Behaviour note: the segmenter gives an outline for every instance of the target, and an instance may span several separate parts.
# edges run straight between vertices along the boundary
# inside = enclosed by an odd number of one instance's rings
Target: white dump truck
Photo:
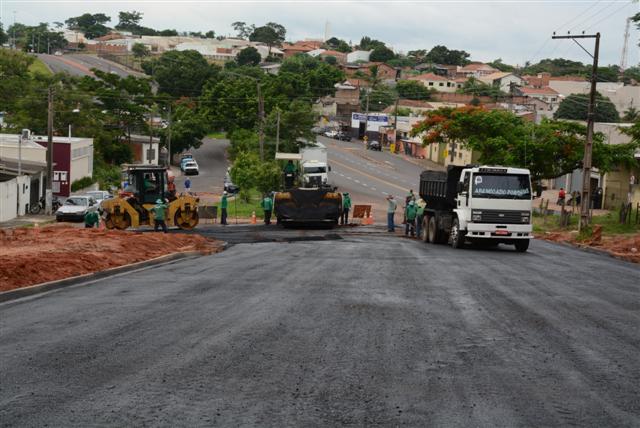
[[[467,242],[483,244],[496,245],[500,243],[514,245],[517,251],[524,252],[528,249],[532,234],[532,197],[530,173],[528,169],[494,166],[449,166],[447,171],[425,170],[420,175],[420,196],[426,201],[421,238],[426,242],[437,243],[449,243],[455,248],[462,248]]]

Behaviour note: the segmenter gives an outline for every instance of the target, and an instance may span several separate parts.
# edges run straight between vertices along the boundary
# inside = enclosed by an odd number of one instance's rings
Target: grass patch
[[[255,212],[257,218],[264,219],[264,212],[260,205],[262,197],[258,191],[253,188],[250,192],[249,202],[243,201],[239,196],[229,197],[228,200],[228,207],[227,209],[229,221],[235,217],[237,212],[237,218],[247,218],[251,217],[252,213]]]
[[[38,74],[47,75],[51,75],[53,74],[49,68],[42,61],[35,57],[33,62],[29,67],[29,72],[33,75]]]
[[[226,139],[227,137],[227,136],[226,132],[222,131],[218,131],[220,132],[215,132],[208,134],[207,133],[207,138],[220,139]]]
[[[595,225],[602,225],[602,235],[620,235],[640,233],[640,224],[634,224],[636,212],[632,212],[631,224],[619,224],[619,211],[612,211],[607,214],[592,217],[591,227]],[[533,220],[533,231],[539,233],[578,230],[579,212],[574,213],[576,214],[571,215],[568,227],[564,228],[560,226],[560,219],[559,215],[548,215],[543,223],[543,217],[538,215],[534,215]]]

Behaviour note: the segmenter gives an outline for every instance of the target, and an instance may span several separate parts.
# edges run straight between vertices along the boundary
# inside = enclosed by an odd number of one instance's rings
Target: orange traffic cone
[[[374,221],[372,209],[369,214],[368,221],[368,225],[373,225],[374,223]]]
[[[257,220],[256,215],[254,210],[252,213],[251,220],[251,224],[256,224],[257,222]]]

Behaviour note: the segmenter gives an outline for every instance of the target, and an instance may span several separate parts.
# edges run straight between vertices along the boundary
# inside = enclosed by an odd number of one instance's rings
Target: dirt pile
[[[582,247],[596,248],[605,251],[618,258],[636,263],[640,263],[640,234],[628,235],[602,236],[595,236],[584,241],[577,240],[577,232],[563,231],[561,232],[550,232],[538,235],[535,237],[542,239],[555,242],[563,242]]]
[[[112,231],[93,229],[81,229],[65,225],[55,226],[44,228],[25,228],[0,230],[0,291],[5,291],[40,283],[98,271],[150,259],[175,252],[198,251],[207,254],[220,251],[222,247],[220,242],[207,240],[201,236],[176,233],[146,233],[126,231]]]

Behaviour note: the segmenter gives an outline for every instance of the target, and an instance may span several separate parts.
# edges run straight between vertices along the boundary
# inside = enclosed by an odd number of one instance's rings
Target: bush
[[[120,167],[103,163],[104,162],[95,162],[94,167],[94,175],[95,179],[99,184],[100,189],[108,190],[112,187],[119,187],[121,179],[121,171]]]
[[[74,181],[71,185],[71,191],[74,192],[81,190],[90,186],[95,183],[95,180],[91,177],[88,177],[88,176]]]

